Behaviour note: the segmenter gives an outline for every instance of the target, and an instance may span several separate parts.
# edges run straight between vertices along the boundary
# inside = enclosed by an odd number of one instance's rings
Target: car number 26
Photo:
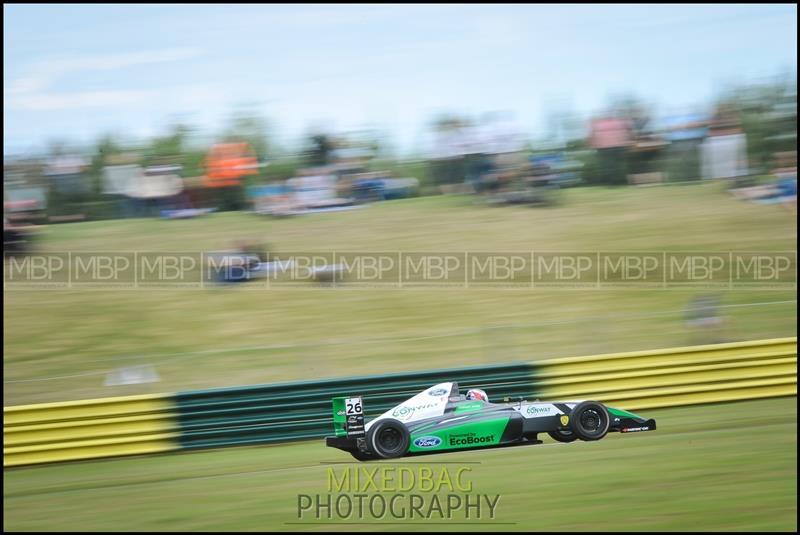
[[[346,415],[358,415],[362,414],[362,401],[360,397],[355,398],[345,398],[346,411]]]

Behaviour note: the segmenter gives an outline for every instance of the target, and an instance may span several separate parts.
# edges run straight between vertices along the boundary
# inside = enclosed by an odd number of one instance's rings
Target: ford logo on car
[[[443,388],[439,388],[437,389],[433,389],[428,392],[430,396],[442,396],[446,394],[447,390]]]
[[[427,436],[425,437],[421,437],[415,440],[414,443],[415,446],[421,448],[432,448],[438,446],[442,441],[439,437],[431,436]]]

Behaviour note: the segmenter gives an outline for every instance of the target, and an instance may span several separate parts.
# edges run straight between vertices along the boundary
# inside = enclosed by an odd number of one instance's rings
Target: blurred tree
[[[560,97],[550,99],[545,108],[546,126],[547,132],[542,141],[549,145],[566,147],[567,145],[583,138],[585,133],[581,118],[572,108],[568,99]]]
[[[121,153],[123,149],[120,143],[113,134],[105,134],[99,138],[96,144],[95,156],[102,165],[105,161],[108,157]]]
[[[797,112],[797,98],[796,77],[783,75],[759,84],[733,86],[726,89],[716,100],[715,107],[717,114],[730,114],[740,121],[747,138],[747,150],[751,165],[761,171],[766,171],[775,153],[796,150]]]
[[[303,165],[302,160],[294,156],[288,155],[283,157],[277,158],[271,161],[269,166],[265,170],[264,174],[266,181],[271,182],[283,181],[296,176],[297,172]]]
[[[145,148],[142,164],[146,166],[155,165],[172,164],[184,166],[187,153],[187,142],[194,129],[183,123],[175,123],[169,126],[165,134],[152,138]]]
[[[194,148],[185,150],[183,157],[183,176],[186,178],[192,178],[202,176],[205,172],[205,167],[206,151],[199,148]]]
[[[70,150],[70,143],[66,140],[62,138],[56,138],[49,141],[47,145],[47,157],[50,158],[64,156],[68,154]]]
[[[466,118],[461,116],[461,115],[449,112],[445,112],[436,116],[432,121],[432,128],[435,133],[440,134],[451,133],[467,125],[468,121]]]
[[[608,183],[618,185],[628,184],[629,174],[655,170],[661,163],[653,161],[658,159],[653,152],[636,150],[635,146],[630,146],[625,148],[617,167],[614,158],[605,160],[601,157],[604,151],[599,151],[589,163],[587,167],[587,179],[598,180],[603,183]],[[635,145],[640,142],[647,140],[653,133],[652,118],[654,114],[652,106],[631,92],[625,92],[613,96],[610,100],[610,108],[615,116],[627,120],[630,126],[631,142]],[[602,173],[603,167],[615,169],[615,173]]]
[[[255,153],[258,160],[262,162],[266,160],[270,146],[269,135],[268,137],[269,124],[267,120],[257,111],[253,105],[246,105],[235,110],[231,116],[222,137],[224,142],[244,142],[248,143]]]
[[[624,93],[611,98],[611,108],[615,113],[619,117],[629,120],[632,126],[634,136],[648,135],[651,131],[651,122],[653,115],[653,109],[651,105],[635,95],[631,93]]]
[[[306,163],[310,166],[323,166],[331,163],[333,150],[337,147],[333,137],[324,133],[314,133],[308,136],[304,153]]]
[[[124,151],[120,143],[113,134],[107,133],[99,137],[96,143],[94,152],[92,156],[88,173],[92,182],[92,189],[95,195],[99,196],[103,190],[102,177],[102,173],[103,167],[109,164],[110,159]]]
[[[389,142],[389,137],[387,133],[375,127],[369,127],[353,132],[349,140],[349,146],[361,149],[369,159],[379,158],[384,159],[390,159],[393,154],[393,148]]]

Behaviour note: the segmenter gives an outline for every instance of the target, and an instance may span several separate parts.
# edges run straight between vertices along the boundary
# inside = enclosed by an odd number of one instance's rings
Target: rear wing
[[[336,437],[341,437],[356,438],[365,436],[363,403],[361,397],[338,397],[332,399],[333,419],[334,429]]]

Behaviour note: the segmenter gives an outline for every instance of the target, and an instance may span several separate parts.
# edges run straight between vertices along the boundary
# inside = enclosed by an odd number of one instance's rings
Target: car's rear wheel
[[[607,433],[610,425],[610,418],[607,409],[600,403],[592,401],[585,401],[573,408],[570,417],[570,428],[577,437],[585,441],[601,440]]]
[[[549,431],[548,434],[550,437],[559,442],[565,443],[569,443],[575,441],[578,437],[575,433],[568,429],[558,429],[553,431]]]
[[[382,458],[395,458],[400,457],[408,451],[410,443],[410,433],[403,423],[394,419],[384,419],[376,422],[370,429],[367,434],[367,442],[371,450],[378,456]]]

